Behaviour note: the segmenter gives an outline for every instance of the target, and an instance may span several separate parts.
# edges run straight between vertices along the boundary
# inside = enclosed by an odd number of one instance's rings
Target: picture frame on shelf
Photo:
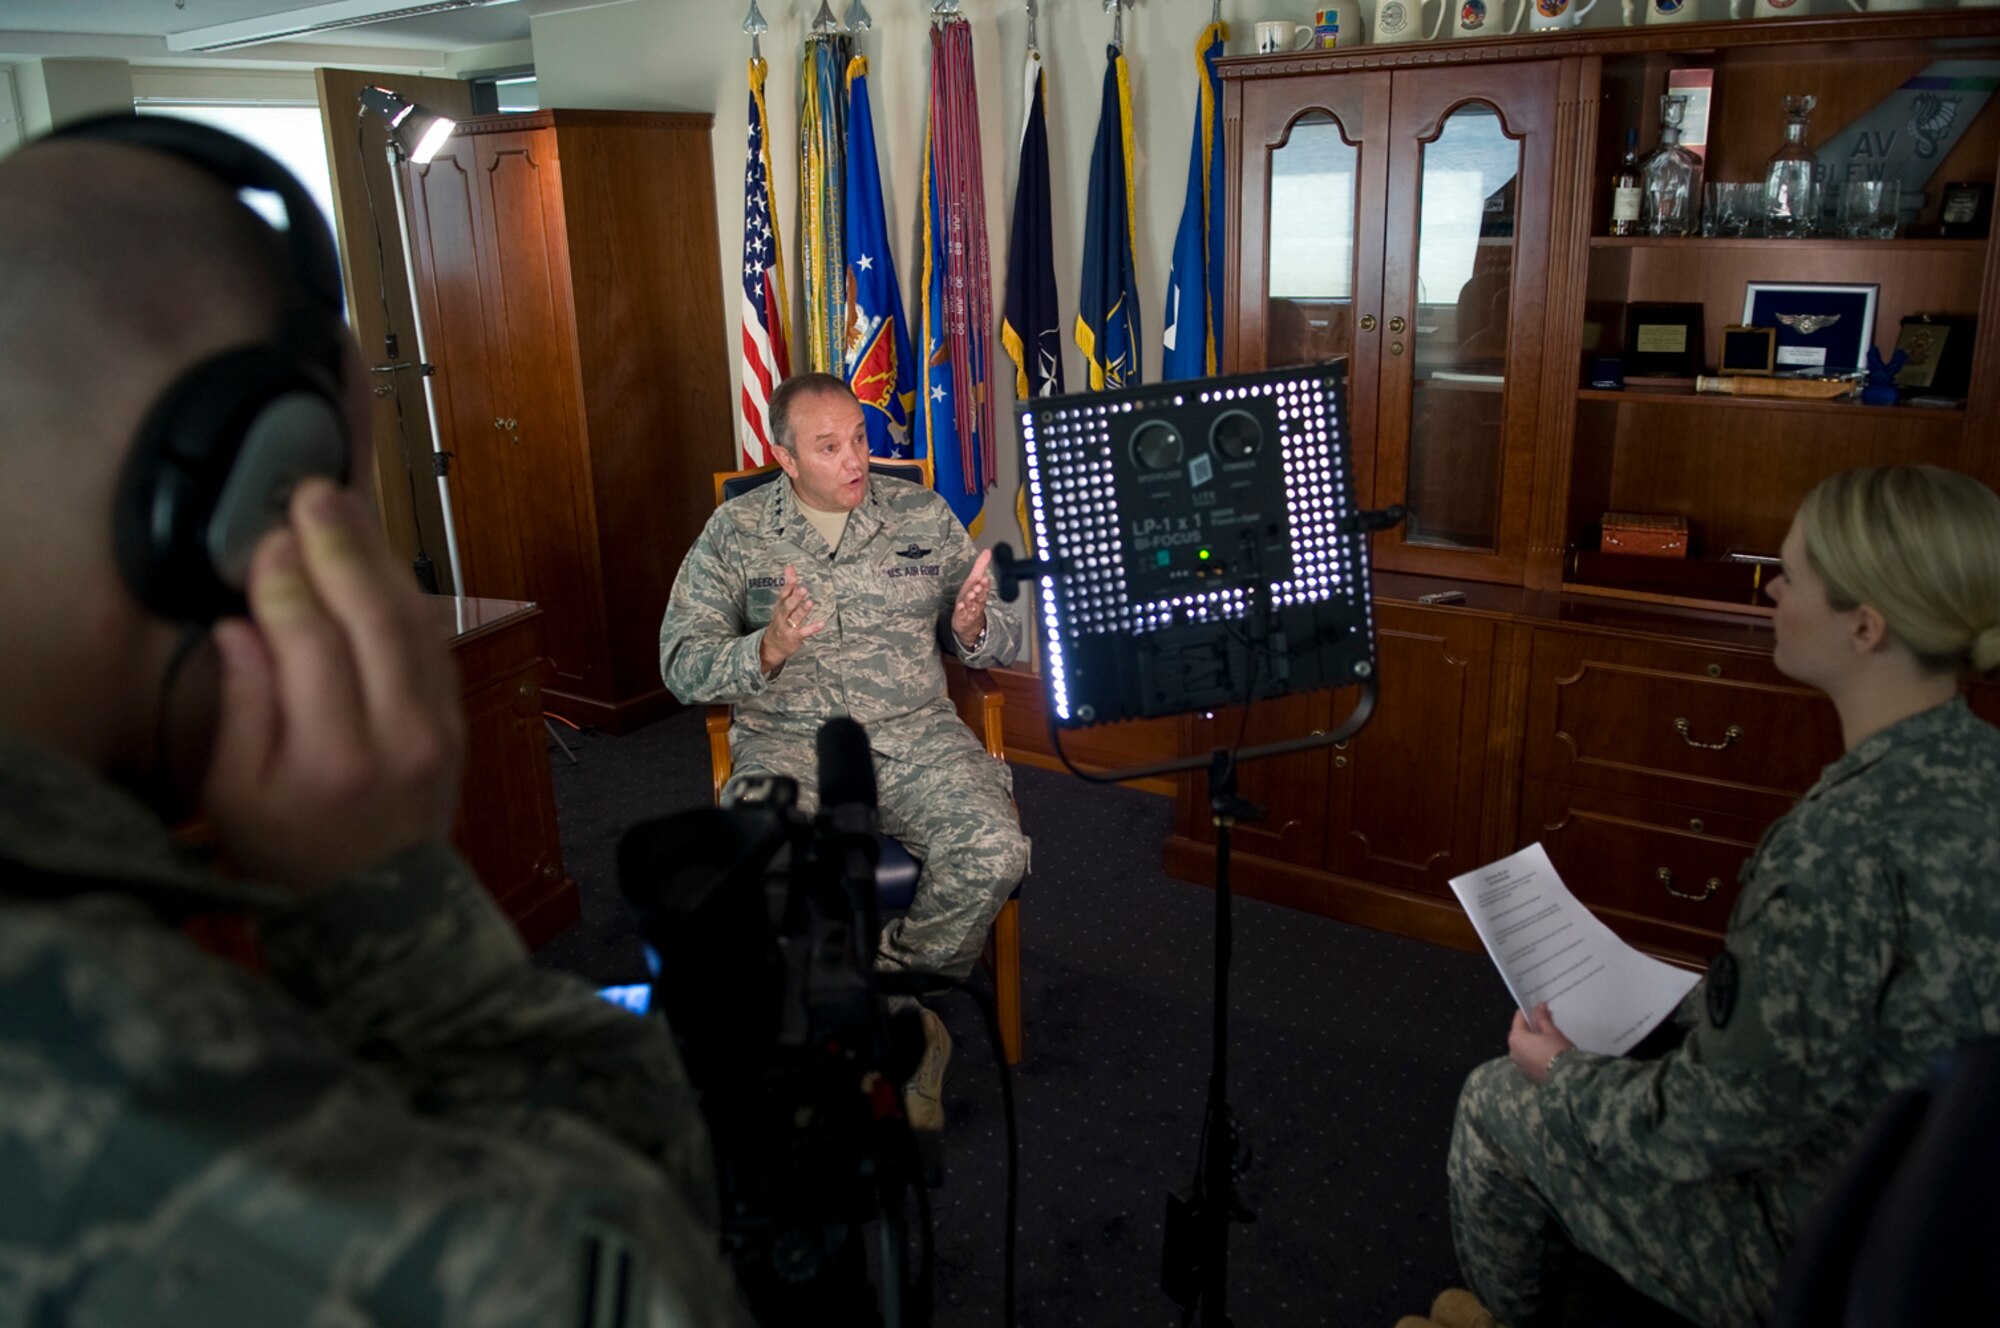
[[[1906,355],[1902,369],[1896,374],[1896,385],[1908,391],[1946,398],[1962,398],[1968,393],[1976,318],[1968,315],[1940,315],[1918,314],[1903,318],[1896,347]]]
[[[1875,312],[1879,288],[1876,284],[1788,283],[1748,282],[1740,324],[1776,330],[1775,371],[1843,372],[1860,369],[1873,342]]]
[[[1723,328],[1723,343],[1718,372],[1724,376],[1745,375],[1770,376],[1776,369],[1776,330],[1771,327],[1728,325]]]
[[[1988,182],[1958,181],[1945,184],[1941,192],[1938,217],[1938,233],[1944,237],[1984,238],[1988,234],[1993,188]]]
[[[1694,378],[1704,370],[1703,348],[1704,306],[1694,303],[1633,302],[1626,307],[1626,350],[1623,367],[1626,377]]]

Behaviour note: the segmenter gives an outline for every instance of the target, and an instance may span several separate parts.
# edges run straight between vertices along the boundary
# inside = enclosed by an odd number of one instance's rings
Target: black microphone
[[[847,716],[837,716],[825,721],[816,735],[816,756],[821,807],[828,809],[857,806],[867,809],[872,828],[873,814],[878,805],[878,789],[868,739],[861,724]]]
[[[816,736],[816,755],[820,794],[820,809],[817,824],[830,861],[837,863],[850,898],[862,908],[872,930],[874,922],[875,874],[880,855],[877,782],[865,729],[850,717],[838,716],[825,721]]]

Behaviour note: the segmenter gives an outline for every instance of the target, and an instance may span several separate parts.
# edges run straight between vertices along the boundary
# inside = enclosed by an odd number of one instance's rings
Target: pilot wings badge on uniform
[[[905,549],[895,550],[896,556],[906,559],[915,560],[929,556],[934,551],[929,548],[921,548],[913,541]]]
[[[1796,330],[1800,335],[1808,336],[1836,324],[1843,315],[1837,314],[1789,314],[1779,313],[1774,315],[1777,321]]]

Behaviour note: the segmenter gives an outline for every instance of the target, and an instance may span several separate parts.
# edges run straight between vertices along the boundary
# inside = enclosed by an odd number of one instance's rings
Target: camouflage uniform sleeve
[[[271,976],[317,1016],[332,1038],[392,1074],[429,1113],[534,1135],[547,1131],[550,1114],[573,1118],[615,1138],[659,1165],[689,1211],[713,1230],[717,1220],[716,1190],[706,1133],[669,1032],[659,1021],[632,1018],[576,979],[530,965],[520,938],[464,863],[446,846],[417,848],[306,897],[297,908],[264,924],[261,941]]]
[[[1684,1042],[1657,1060],[1637,1061],[1578,1053],[1562,1056],[1547,1081],[1552,1119],[1570,1128],[1578,1147],[1598,1160],[1671,1182],[1760,1171],[1825,1128],[1829,1115],[1867,1083],[1878,1031],[1873,1014],[1898,952],[1895,880],[1883,860],[1859,851],[1838,864],[1804,854],[1776,866],[1811,866],[1776,881],[1758,881],[1754,905],[1733,920],[1727,941],[1735,988],[1719,1025],[1712,1015],[1699,1016]],[[1713,967],[1693,998],[1706,1004],[1719,975]]]
[[[1013,606],[1000,599],[996,590],[988,599],[986,638],[976,649],[966,648],[973,643],[959,643],[951,629],[950,620],[958,591],[963,588],[978,554],[964,528],[939,499],[938,505],[945,514],[941,536],[947,550],[946,566],[951,592],[944,600],[939,634],[967,666],[979,668],[999,667],[1012,663],[1018,657],[1023,638],[1022,624]]]
[[[660,665],[663,682],[683,704],[732,704],[764,691],[768,683],[759,661],[763,629],[751,630],[743,608],[747,592],[743,562],[729,517],[720,508],[710,519],[677,573],[660,629]]]

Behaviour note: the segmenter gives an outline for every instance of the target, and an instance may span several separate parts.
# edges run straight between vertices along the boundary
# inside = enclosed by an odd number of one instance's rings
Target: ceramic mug
[[[1588,0],[1580,6],[1572,4],[1571,0],[1526,0],[1510,32],[1519,30],[1522,16],[1526,17],[1527,31],[1546,31],[1572,28],[1580,25],[1582,19],[1594,8],[1598,0]]]
[[[1254,26],[1258,54],[1271,54],[1304,49],[1312,40],[1314,34],[1312,30],[1294,22],[1279,20],[1257,22]]]
[[[1452,28],[1452,37],[1488,37],[1505,34],[1509,28],[1504,17],[1507,0],[1458,0],[1458,10]]]
[[[1311,45],[1315,49],[1338,49],[1344,40],[1349,47],[1361,44],[1358,5],[1351,4],[1343,6],[1331,6],[1315,11]]]
[[[1687,22],[1695,19],[1698,0],[1643,0],[1645,12],[1643,21],[1647,24],[1666,24]]]
[[[1440,0],[1437,18],[1428,34],[1421,33],[1422,7],[1428,0],[1372,0],[1372,14],[1369,26],[1373,42],[1380,44],[1436,39],[1440,31],[1452,0]]]

